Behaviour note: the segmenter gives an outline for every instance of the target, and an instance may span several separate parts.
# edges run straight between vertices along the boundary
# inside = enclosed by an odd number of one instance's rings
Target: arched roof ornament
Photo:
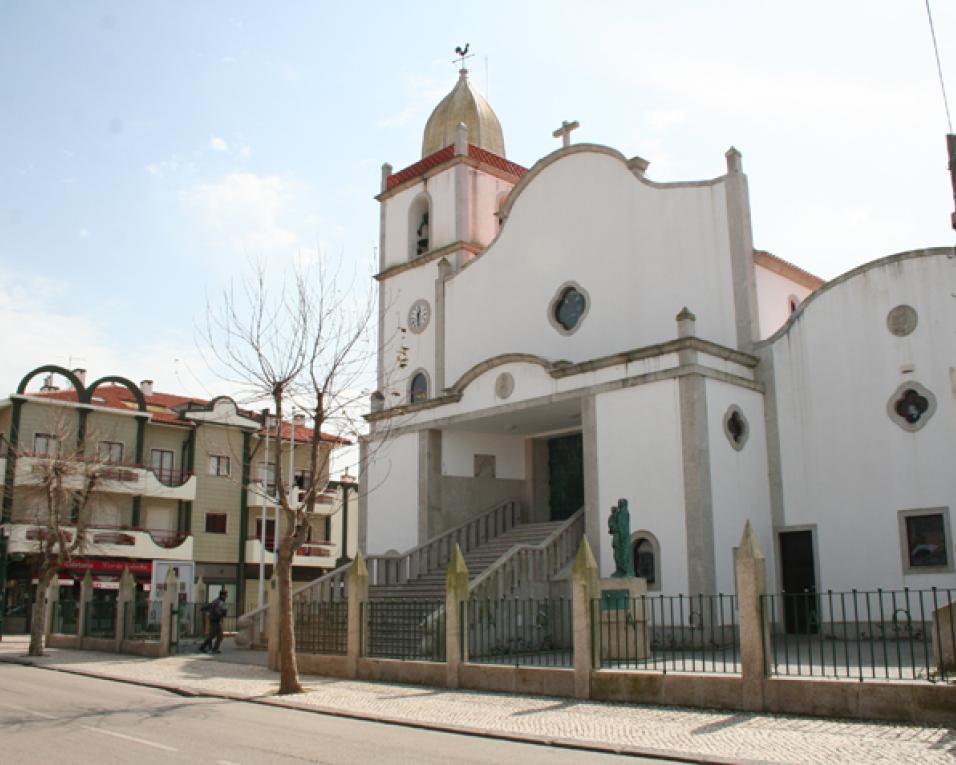
[[[34,369],[26,374],[20,382],[17,388],[17,394],[24,394],[29,383],[37,376],[44,373],[48,373],[57,374],[64,377],[69,381],[76,391],[81,401],[85,392],[83,384],[77,376],[71,371],[57,365],[44,365]]]
[[[117,384],[126,388],[130,391],[137,402],[139,411],[146,412],[146,402],[141,390],[138,386],[127,378],[121,376],[109,375],[97,379],[86,388],[81,396],[82,403],[91,403],[94,391],[101,385],[108,383]]]

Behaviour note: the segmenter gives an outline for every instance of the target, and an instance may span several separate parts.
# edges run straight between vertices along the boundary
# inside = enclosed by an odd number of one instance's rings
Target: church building
[[[748,185],[740,152],[730,147],[723,176],[691,182],[661,182],[648,178],[649,161],[599,145],[571,142],[571,122],[555,132],[564,144],[528,169],[507,159],[500,120],[462,71],[452,91],[438,104],[425,126],[421,159],[399,171],[384,164],[380,189],[379,338],[378,376],[364,448],[358,544],[369,555],[407,551],[508,500],[517,502],[527,523],[560,522],[578,514],[603,576],[615,570],[607,517],[621,497],[629,501],[634,560],[652,592],[705,594],[734,592],[733,550],[748,519],[766,553],[770,591],[956,587],[951,507],[956,501],[956,262],[952,247],[918,250],[882,257],[827,282],[753,245]]]

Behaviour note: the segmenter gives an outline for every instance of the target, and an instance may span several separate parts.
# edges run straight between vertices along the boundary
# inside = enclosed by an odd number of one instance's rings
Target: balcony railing
[[[183,500],[195,500],[195,480],[191,471],[181,469],[161,468],[134,463],[114,462],[105,463],[92,457],[63,459],[63,463],[86,464],[94,467],[98,477],[97,491],[160,497]],[[19,485],[41,485],[47,462],[58,458],[54,455],[44,454],[21,453],[17,460],[15,483]],[[64,478],[64,484],[69,488],[82,489],[85,479],[82,471],[78,468]]]
[[[87,529],[86,544],[82,554],[139,558],[171,558],[187,560],[192,558],[192,534],[186,531],[103,525],[94,523]],[[13,524],[9,551],[19,553],[35,552],[39,543],[51,533],[45,525],[18,522]],[[74,538],[75,528],[61,528],[64,543],[69,544]]]

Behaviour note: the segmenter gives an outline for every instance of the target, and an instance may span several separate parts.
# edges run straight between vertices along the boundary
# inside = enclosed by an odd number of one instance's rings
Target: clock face
[[[413,332],[420,333],[425,329],[429,321],[430,315],[430,310],[428,302],[424,300],[418,300],[412,306],[409,311],[408,318],[408,326]]]

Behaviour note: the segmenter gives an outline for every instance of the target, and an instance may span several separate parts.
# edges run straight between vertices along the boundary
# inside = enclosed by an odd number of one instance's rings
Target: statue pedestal
[[[650,646],[648,638],[645,605],[643,598],[647,591],[646,581],[642,578],[629,577],[625,578],[605,578],[600,580],[601,597],[599,614],[601,659],[622,662],[644,660],[650,656]]]

